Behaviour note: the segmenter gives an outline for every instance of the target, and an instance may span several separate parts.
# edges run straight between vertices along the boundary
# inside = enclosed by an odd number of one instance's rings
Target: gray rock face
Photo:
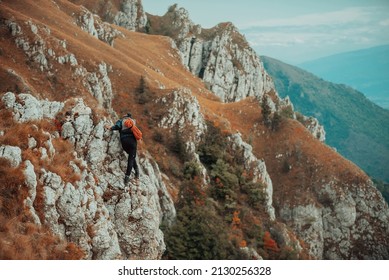
[[[45,41],[42,36],[49,33],[49,29],[41,28],[30,21],[25,22],[24,28],[26,28],[35,35],[31,39],[27,36],[24,33],[22,26],[19,24],[10,20],[8,20],[5,22],[15,40],[16,45],[25,52],[29,59],[38,65],[41,71],[47,70],[51,68],[47,55],[47,46]]]
[[[111,106],[113,95],[112,87],[110,79],[108,75],[108,70],[109,72],[110,67],[103,62],[101,62],[98,67],[99,67],[97,72],[87,72],[84,79],[84,84],[87,89],[98,101],[101,106],[107,109],[111,109]]]
[[[186,152],[199,167],[200,167],[203,181],[205,185],[207,178],[207,171],[200,161],[197,151],[197,147],[207,128],[204,117],[200,110],[200,106],[196,98],[191,93],[189,89],[185,88],[180,88],[157,100],[156,101],[160,108],[164,108],[157,126],[164,128],[170,129],[171,133],[178,133],[182,138],[186,145]]]
[[[324,142],[326,138],[325,139],[326,133],[323,125],[320,125],[319,121],[316,118],[312,117],[305,117],[304,115],[304,122],[305,126],[315,138],[317,138],[319,141]]]
[[[20,122],[24,122],[34,120],[40,120],[46,118],[53,119],[58,112],[63,108],[64,104],[60,102],[54,101],[42,100],[38,100],[30,94],[26,94],[22,93],[17,95],[11,92],[7,92],[7,93],[3,95],[1,99],[7,108],[11,109],[13,111],[15,120]]]
[[[293,207],[285,205],[280,210],[280,218],[293,228],[304,241],[310,245],[310,253],[318,259],[387,259],[389,256],[389,240],[388,236],[389,228],[389,211],[388,206],[378,191],[371,182],[348,186],[346,191],[335,182],[332,182],[317,188],[318,201],[322,201],[320,205],[311,204],[294,206]]]
[[[56,74],[52,73],[54,67],[53,65],[57,62],[64,65],[69,64],[73,67],[78,66],[78,62],[74,54],[68,51],[66,40],[59,39],[51,34],[51,30],[45,26],[39,25],[30,21],[19,23],[14,22],[11,20],[6,20],[6,24],[9,28],[10,32],[14,39],[16,46],[24,52],[29,60],[35,64],[43,72],[47,72],[48,76],[52,77]],[[21,83],[27,91],[31,91],[28,85],[21,79]],[[10,69],[9,72],[18,78],[19,78],[16,72]],[[53,49],[55,46],[57,53]],[[61,53],[61,55],[57,54]]]
[[[252,152],[252,147],[248,143],[244,142],[239,134],[235,134],[230,137],[233,148],[242,150],[244,160],[244,164],[245,170],[252,172],[253,176],[253,182],[260,182],[263,184],[266,195],[265,204],[267,212],[269,216],[270,220],[275,221],[275,210],[272,204],[273,198],[273,185],[270,176],[267,171],[265,162],[263,160],[259,160]]]
[[[310,204],[305,206],[298,206],[290,208],[289,207],[285,207],[280,210],[280,218],[285,221],[291,222],[292,220],[293,228],[304,241],[309,241],[310,246],[309,253],[316,258],[322,259],[324,246],[322,211],[321,209],[316,207],[315,205]]]
[[[277,105],[269,98],[269,105],[273,112],[289,106],[293,107],[289,98],[282,99],[278,97],[272,80],[265,70],[260,59],[252,48],[251,48],[246,40],[232,23],[223,23],[211,29],[206,30],[195,24],[190,20],[189,13],[183,8],[173,5],[160,20],[169,22],[169,25],[165,24],[161,30],[171,37],[174,41],[181,55],[182,62],[188,69],[191,72],[202,79],[208,88],[224,102],[233,102],[238,101],[250,96],[261,97],[265,94],[271,92],[275,94]],[[315,118],[310,118],[304,117],[307,129],[318,139],[323,142],[325,141],[325,133],[324,129]],[[155,24],[164,24],[157,21]]]
[[[123,183],[127,157],[120,146],[119,135],[104,129],[105,118],[96,124],[92,121],[92,111],[81,98],[73,100],[70,119],[63,125],[61,136],[67,139],[74,145],[75,160],[79,163],[68,162],[80,179],[74,182],[69,182],[55,173],[42,169],[37,173],[30,161],[26,161],[26,166],[24,171],[29,192],[25,203],[37,224],[45,224],[56,234],[62,238],[75,243],[83,250],[87,259],[160,259],[165,249],[163,234],[159,227],[163,220],[171,223],[175,217],[175,210],[173,202],[162,179],[162,175],[158,167],[149,154],[140,152],[138,160],[141,172],[140,186],[132,186],[130,191]],[[50,118],[65,105],[54,106],[46,101],[41,101],[30,95],[7,93],[1,98],[6,108],[13,111],[19,122],[37,119]],[[0,146],[0,156],[9,159],[14,167],[19,166],[23,160],[20,147]],[[39,150],[46,155],[42,160],[50,161],[56,152],[51,140],[55,135],[48,134],[49,139],[44,143],[31,143],[31,148]],[[37,186],[41,187],[43,199],[42,209],[35,209],[34,203],[37,193]],[[23,106],[18,103],[22,97],[24,101]]]
[[[200,106],[196,98],[191,94],[190,90],[185,88],[180,88],[182,89],[175,90],[170,94],[156,101],[158,103],[166,108],[169,108],[161,118],[159,122],[159,126],[165,128],[177,128],[181,132],[190,125],[195,129],[194,137],[191,142],[199,143],[201,135],[203,135],[206,129],[205,119],[200,111]]]
[[[120,10],[115,16],[113,22],[115,24],[123,27],[129,30],[135,31],[143,29],[147,23],[147,17],[143,10],[143,7],[140,0],[122,0]]]
[[[170,36],[175,40],[182,57],[183,64],[195,75],[203,79],[208,88],[218,96],[225,102],[231,102],[240,100],[250,96],[261,97],[265,92],[275,91],[273,82],[264,69],[263,65],[256,53],[249,46],[245,39],[231,23],[227,23],[221,24],[209,30],[203,30],[199,25],[195,25],[190,19],[187,11],[174,5],[169,10],[163,19],[172,21],[170,28]]]
[[[274,87],[270,78],[265,71],[262,64],[259,59],[251,48],[243,48],[231,40],[237,31],[233,26],[215,37],[212,42],[209,42],[203,45],[203,49],[204,59],[207,63],[192,69],[204,69],[203,79],[210,89],[225,102],[238,101],[249,96],[261,97],[264,93],[271,91]]]
[[[113,94],[111,83],[108,74],[113,69],[103,61],[99,62],[98,69],[94,72],[88,72],[85,67],[79,64],[76,56],[67,49],[66,41],[52,36],[47,36],[51,34],[49,29],[38,25],[30,21],[27,22],[22,25],[7,19],[6,23],[12,35],[15,39],[15,43],[18,48],[22,49],[29,59],[38,65],[39,69],[46,72],[51,77],[56,75],[52,72],[55,61],[66,67],[70,65],[74,78],[82,78],[84,87],[97,99],[100,105],[112,113],[111,103]],[[111,45],[112,46],[115,38],[119,37],[124,35],[115,29],[111,25],[102,22],[98,16],[95,16],[85,9],[81,9],[80,14],[74,15],[81,29],[89,33],[93,36]],[[25,106],[25,114],[28,118],[30,113],[32,118],[41,119],[44,115],[37,115],[41,110],[33,111],[30,107],[35,108],[39,105],[33,105],[34,99],[29,96],[20,95],[21,98],[27,99],[29,106]],[[54,102],[50,103],[43,101],[41,105],[45,107],[44,114],[50,113],[50,109],[56,115],[55,108],[49,108],[58,105]],[[21,83],[25,89],[29,90],[28,86],[23,80]],[[57,46],[57,54],[50,46]],[[33,36],[28,36],[29,30],[33,30]],[[9,104],[13,102],[11,97],[6,97],[11,99],[5,103]],[[18,73],[12,73],[14,76]]]
[[[21,149],[19,147],[6,145],[1,145],[0,148],[0,157],[4,158],[10,161],[12,167],[18,167],[22,161],[21,153]]]
[[[114,39],[120,36],[123,37],[124,35],[119,31],[111,26],[111,25],[104,22],[97,15],[93,15],[92,13],[85,9],[83,9],[81,13],[77,18],[77,22],[81,29],[85,31],[96,38],[112,46],[114,45]]]

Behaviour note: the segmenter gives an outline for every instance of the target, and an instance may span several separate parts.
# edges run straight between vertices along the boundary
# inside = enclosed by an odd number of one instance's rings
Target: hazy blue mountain
[[[324,125],[326,132],[326,143],[334,147],[343,155],[357,164],[370,175],[389,182],[389,111],[382,108],[369,101],[362,93],[344,85],[329,82],[299,68],[268,57],[262,57],[266,71],[273,77],[277,89],[281,97],[289,95],[296,109],[305,115],[315,116]]]
[[[384,45],[376,47],[338,54],[303,63],[298,66],[326,80],[337,83],[342,83],[350,86],[365,94],[372,101],[384,108],[389,108],[389,45]]]

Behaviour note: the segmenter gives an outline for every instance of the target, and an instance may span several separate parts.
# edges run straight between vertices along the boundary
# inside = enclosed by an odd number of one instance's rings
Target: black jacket
[[[117,121],[114,126],[111,127],[111,130],[119,130],[120,134],[120,138],[122,139],[124,138],[131,137],[135,139],[135,135],[134,137],[132,130],[130,128],[124,127],[123,123],[124,121],[124,119],[121,119]]]

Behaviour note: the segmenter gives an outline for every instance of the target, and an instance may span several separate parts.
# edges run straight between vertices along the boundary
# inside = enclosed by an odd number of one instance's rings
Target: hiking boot
[[[126,186],[126,184],[127,186],[130,181],[130,177],[127,175],[125,175],[124,182],[125,187]]]
[[[132,184],[136,186],[139,186],[140,183],[139,178],[134,178],[130,181],[131,183]]]

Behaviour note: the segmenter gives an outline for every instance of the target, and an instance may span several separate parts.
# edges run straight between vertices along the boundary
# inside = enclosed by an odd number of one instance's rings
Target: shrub
[[[21,214],[22,208],[18,206],[19,200],[23,201],[27,196],[27,190],[25,186],[21,188],[20,186],[24,184],[24,176],[21,168],[13,168],[8,160],[4,158],[0,158],[0,214],[5,217],[9,218],[17,216]]]
[[[162,131],[158,130],[154,132],[153,135],[153,140],[159,143],[164,143],[164,135]]]
[[[279,128],[283,120],[283,117],[277,112],[276,112],[273,114],[273,118],[271,123],[272,129],[272,130],[277,131]]]
[[[249,205],[250,206],[255,209],[259,210],[260,208],[264,203],[266,198],[266,194],[264,191],[264,187],[261,183],[257,183],[249,182],[242,186],[242,191],[247,194],[247,201]]]
[[[193,161],[189,161],[191,162],[185,162],[183,171],[184,177],[184,178],[189,180],[194,178],[200,175],[201,171],[201,169],[197,162]]]
[[[236,191],[238,187],[239,182],[238,177],[234,174],[231,166],[226,163],[221,159],[218,159],[216,163],[212,165],[210,174],[212,179],[212,184],[211,193],[214,198],[218,200],[224,200],[228,198],[236,198]]]
[[[183,206],[188,205],[201,206],[205,204],[206,197],[206,193],[199,178],[197,177],[192,180],[184,180],[180,188],[180,194],[179,192],[180,200],[178,203],[179,208]]]
[[[183,162],[189,161],[191,158],[187,151],[186,144],[185,140],[182,134],[177,130],[171,135],[169,146],[170,151],[177,155],[179,159]]]
[[[289,105],[284,107],[280,110],[280,115],[285,118],[288,118],[293,119],[294,117],[294,112],[292,106]]]
[[[263,94],[261,102],[261,106],[262,112],[263,122],[267,127],[270,126],[271,122],[271,121],[270,117],[272,112],[271,113],[271,108],[269,104],[269,99],[268,95],[264,94]]]
[[[177,212],[177,219],[174,225],[165,231],[165,240],[167,249],[163,258],[170,259],[204,260],[236,259],[240,259],[244,258],[241,254],[238,247],[233,245],[229,239],[227,234],[228,230],[219,216],[208,206],[204,207],[200,206],[185,205]]]
[[[276,242],[271,238],[270,232],[266,231],[263,238],[264,244],[264,248],[268,250],[274,251],[278,251],[279,249]]]
[[[296,118],[296,120],[300,122],[301,124],[305,125],[305,119],[303,115],[304,114],[302,114],[299,112],[295,112]]]
[[[136,93],[136,97],[137,103],[142,105],[147,103],[151,101],[152,99],[152,95],[145,79],[144,76],[141,76],[138,89],[137,89]]]
[[[169,167],[169,171],[176,177],[178,178],[182,178],[182,171],[180,166],[178,165],[173,161],[169,161],[168,163]]]
[[[225,138],[222,134],[221,130],[219,128],[214,126],[211,122],[207,122],[207,132],[199,146],[198,151],[200,158],[201,162],[208,167],[211,167],[211,165],[216,163],[218,159],[222,159],[225,155],[225,151],[227,146],[227,143]]]

